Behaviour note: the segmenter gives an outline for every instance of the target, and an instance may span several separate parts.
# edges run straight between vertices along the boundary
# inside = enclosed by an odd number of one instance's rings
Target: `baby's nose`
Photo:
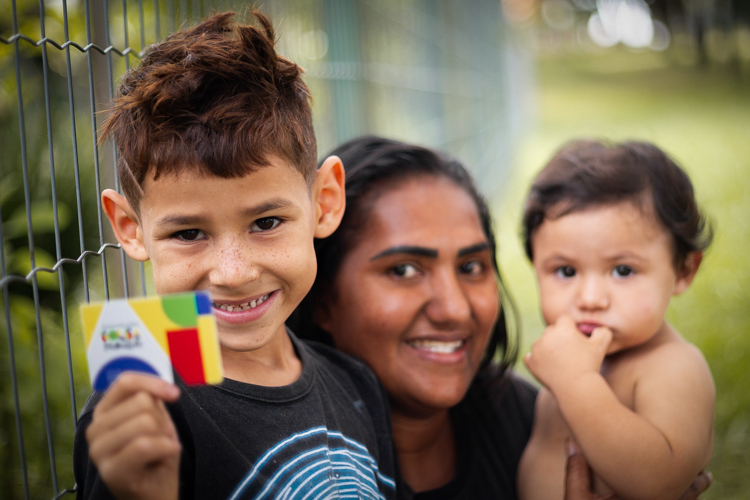
[[[599,309],[606,308],[609,304],[609,294],[605,283],[598,277],[588,277],[582,280],[578,295],[578,307],[582,309]]]

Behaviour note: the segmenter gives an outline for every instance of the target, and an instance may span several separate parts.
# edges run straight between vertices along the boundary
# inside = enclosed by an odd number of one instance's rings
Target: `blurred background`
[[[522,203],[533,176],[565,141],[580,137],[651,140],[671,154],[691,175],[699,200],[715,226],[716,238],[690,291],[674,300],[667,317],[685,337],[702,349],[712,369],[717,388],[715,452],[710,468],[716,479],[705,499],[748,499],[750,467],[750,270],[745,254],[750,242],[750,2],[743,0],[267,0],[260,5],[277,26],[280,52],[303,66],[311,93],[320,156],[342,141],[367,132],[440,148],[460,158],[471,168],[494,209],[499,236],[501,266],[521,312],[522,353],[543,330],[533,273],[522,252],[519,236]],[[112,145],[96,146],[95,131],[123,72],[137,64],[144,48],[182,26],[191,25],[215,10],[248,9],[244,2],[197,0],[0,0],[0,295],[0,498],[59,498],[72,491],[72,438],[77,415],[90,390],[77,308],[86,301],[153,293],[149,268],[130,262],[116,245],[99,210],[98,193],[105,187],[117,188]]]

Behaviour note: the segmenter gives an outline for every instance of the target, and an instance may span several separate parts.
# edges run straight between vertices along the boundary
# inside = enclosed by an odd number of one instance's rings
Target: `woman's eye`
[[[571,266],[561,266],[556,269],[556,273],[559,277],[568,278],[574,277],[576,274],[576,269]]]
[[[193,229],[189,229],[176,232],[174,235],[177,239],[184,241],[195,241],[205,239],[206,235],[201,230]]]
[[[460,271],[464,274],[475,276],[482,274],[485,269],[485,265],[481,262],[477,261],[470,261],[464,263],[460,265]]]
[[[276,217],[267,217],[256,220],[251,227],[251,231],[255,232],[256,231],[268,231],[275,228],[280,224],[281,220]]]
[[[391,268],[390,273],[394,276],[401,278],[410,278],[416,276],[418,272],[415,266],[411,264],[398,264]]]
[[[630,266],[624,265],[617,265],[613,270],[613,274],[618,277],[626,277],[631,275],[635,272],[634,271]]]

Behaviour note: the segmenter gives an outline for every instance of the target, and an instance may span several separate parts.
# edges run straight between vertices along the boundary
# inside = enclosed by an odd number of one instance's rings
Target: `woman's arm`
[[[613,495],[605,496],[597,496],[591,490],[591,472],[588,463],[579,448],[572,441],[568,443],[568,458],[566,464],[565,500],[617,500],[617,497]],[[679,500],[697,500],[700,494],[708,489],[712,482],[713,478],[710,472],[702,471],[694,480],[686,492],[681,496]]]

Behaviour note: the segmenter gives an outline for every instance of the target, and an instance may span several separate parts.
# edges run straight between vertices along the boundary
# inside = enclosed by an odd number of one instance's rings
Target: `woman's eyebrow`
[[[402,245],[400,246],[395,246],[382,251],[370,258],[370,262],[383,257],[395,254],[408,254],[434,258],[438,257],[438,251],[434,249],[417,246]]]
[[[460,257],[471,254],[483,251],[489,249],[490,247],[488,242],[482,242],[462,249],[458,251],[458,257]]]

